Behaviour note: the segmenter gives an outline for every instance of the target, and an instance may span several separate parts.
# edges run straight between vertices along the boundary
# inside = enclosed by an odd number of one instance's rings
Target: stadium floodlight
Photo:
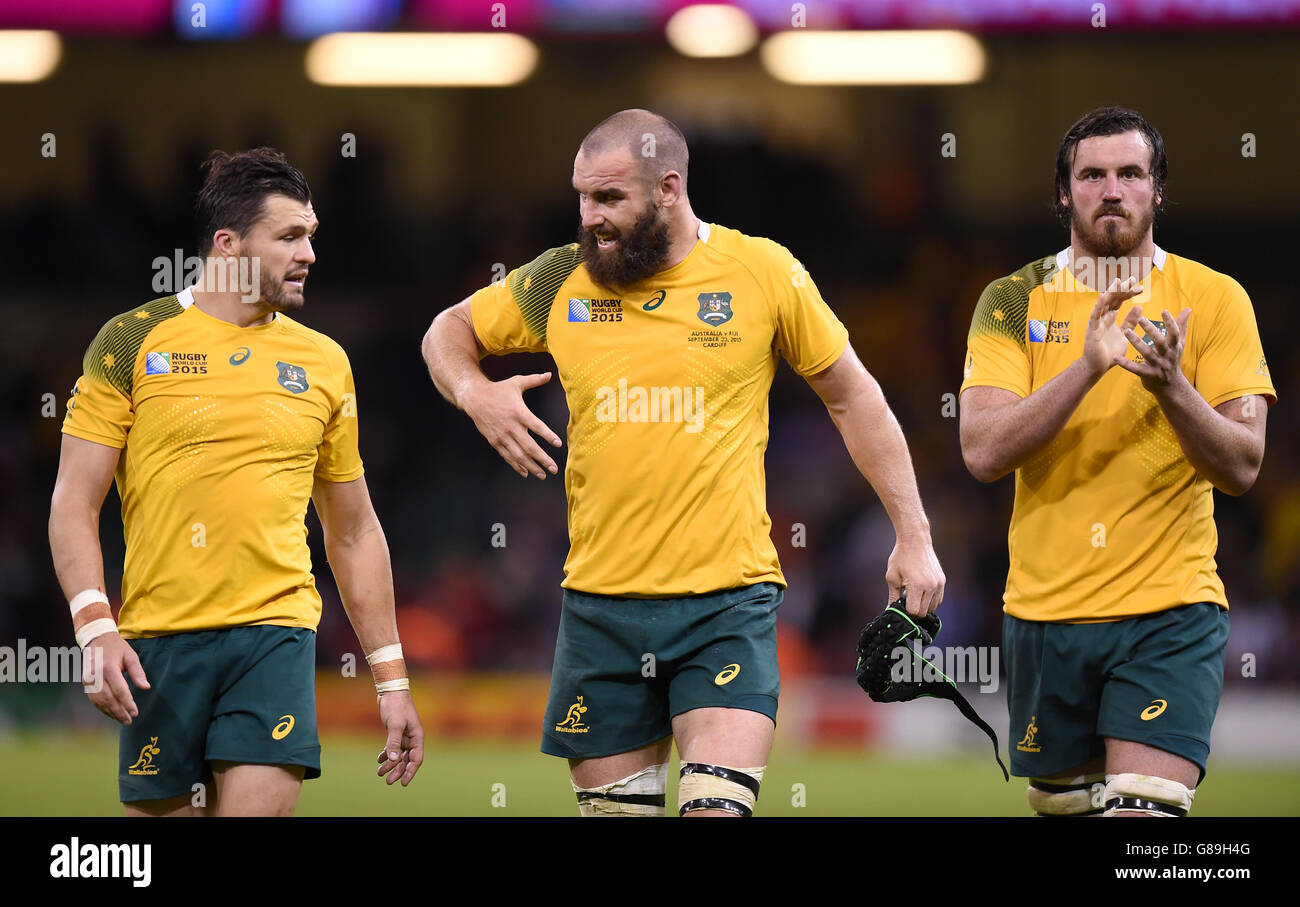
[[[0,82],[38,82],[50,76],[57,67],[62,55],[62,45],[59,35],[52,31],[30,30],[2,30],[0,34]]]
[[[682,8],[671,17],[665,27],[666,37],[671,46],[683,55],[693,57],[725,57],[743,55],[757,45],[758,31],[753,21],[745,11],[736,7],[722,4],[697,4]]]
[[[852,31],[797,31],[780,32],[770,37],[759,50],[762,62],[772,76],[784,82],[807,85],[869,85],[969,84],[982,79],[986,66],[985,50],[977,39],[967,33],[951,30]]]
[[[333,33],[315,40],[306,51],[306,70],[310,79],[318,84],[362,86],[503,86],[517,84],[529,76],[536,66],[540,54],[533,42],[519,35],[486,33]]]

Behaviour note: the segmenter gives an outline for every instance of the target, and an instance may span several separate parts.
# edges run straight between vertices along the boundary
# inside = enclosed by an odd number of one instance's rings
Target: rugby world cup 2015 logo
[[[296,394],[304,393],[309,387],[304,368],[277,360],[278,376],[278,384]]]
[[[699,309],[697,316],[700,320],[712,326],[718,326],[727,322],[734,316],[731,306],[732,295],[728,292],[707,292],[698,294]]]

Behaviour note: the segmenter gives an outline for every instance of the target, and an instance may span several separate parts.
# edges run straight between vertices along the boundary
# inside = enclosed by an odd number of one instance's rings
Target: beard
[[[293,292],[287,287],[287,275],[277,278],[263,273],[260,277],[260,301],[275,311],[285,312],[290,311],[296,311],[302,308],[305,302],[305,297],[303,293]]]
[[[1136,223],[1125,223],[1112,220],[1099,224],[1096,219],[1108,213],[1131,217],[1131,213],[1126,211],[1120,205],[1103,205],[1089,223],[1076,207],[1071,209],[1071,227],[1086,252],[1095,258],[1126,258],[1142,243],[1154,220],[1154,207],[1148,208]]]
[[[650,203],[628,233],[619,236],[614,247],[608,250],[600,250],[594,233],[579,225],[578,240],[587,271],[596,284],[611,289],[630,286],[657,273],[668,258],[669,250],[669,226],[656,207]]]

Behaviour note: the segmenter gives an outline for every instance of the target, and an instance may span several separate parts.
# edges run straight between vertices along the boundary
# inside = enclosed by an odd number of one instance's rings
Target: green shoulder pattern
[[[1033,289],[1051,281],[1058,270],[1054,256],[1031,262],[1012,274],[994,281],[986,287],[977,305],[968,336],[968,341],[980,335],[1001,334],[1011,339],[1025,349],[1027,341],[1027,317],[1030,295]]]
[[[510,289],[527,327],[545,343],[547,339],[547,325],[554,298],[562,285],[582,262],[582,252],[576,242],[565,246],[549,249],[532,261],[516,270],[511,278]]]
[[[133,392],[134,367],[140,348],[148,334],[160,323],[182,313],[184,309],[174,295],[157,299],[111,318],[101,329],[87,350],[83,363],[83,371],[87,378],[108,383],[129,399]]]

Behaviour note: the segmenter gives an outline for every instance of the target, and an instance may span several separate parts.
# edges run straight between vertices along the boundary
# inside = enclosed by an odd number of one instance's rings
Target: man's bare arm
[[[367,652],[399,642],[394,609],[393,583],[389,551],[384,534],[370,499],[364,477],[349,482],[337,483],[316,479],[313,489],[313,501],[322,524],[324,547],[346,611],[363,649]]]
[[[1048,445],[1062,430],[1081,401],[1101,376],[1090,371],[1081,357],[1045,385],[1024,398],[1006,389],[989,386],[972,386],[961,394],[959,420],[960,440],[964,462],[973,476],[983,482],[992,482],[1014,471]]]
[[[102,552],[99,537],[99,518],[102,505],[116,470],[121,453],[119,449],[64,434],[62,438],[59,468],[52,497],[49,524],[49,539],[55,571],[66,598],[70,601],[80,592],[91,588],[106,593]],[[122,675],[127,671],[138,688],[149,689],[149,684],[136,654],[117,631],[98,635],[86,644],[86,664],[99,673],[98,677],[83,676],[88,697],[97,708],[125,725],[130,725],[138,710],[128,685]]]
[[[479,363],[485,352],[474,330],[470,310],[470,300],[466,299],[440,313],[433,321],[422,342],[422,353],[435,386],[446,399],[469,415],[480,432],[515,471],[522,476],[532,474],[540,479],[559,470],[554,461],[533,438],[534,433],[556,447],[562,445],[559,437],[529,410],[523,399],[523,391],[550,381],[551,373],[515,376],[494,383],[483,372]]]
[[[381,525],[375,513],[364,477],[349,482],[337,483],[316,479],[313,490],[313,501],[321,521],[326,552],[346,612],[365,654],[369,655],[379,649],[400,643],[396,621],[390,554]],[[387,731],[386,745],[378,760],[380,776],[387,775],[389,785],[400,779],[404,786],[410,783],[422,763],[424,733],[408,689],[379,693],[380,714]]]
[[[902,588],[908,589],[908,612],[921,615],[932,612],[943,599],[945,578],[932,546],[929,523],[923,508],[905,438],[875,379],[870,375],[850,346],[830,367],[808,378],[809,383],[823,400],[856,466],[878,495],[896,531],[897,543],[889,561],[886,577],[891,602],[896,599]]]
[[[441,311],[433,321],[422,342],[422,354],[435,386],[445,399],[461,410],[465,409],[464,399],[467,389],[490,382],[478,364],[486,354],[473,328],[470,313],[470,298]]]
[[[111,485],[121,454],[119,449],[64,434],[62,438],[59,468],[51,501],[49,535],[52,556],[57,576],[67,599],[86,589],[105,591],[102,551],[99,536],[99,518],[103,502]]]

